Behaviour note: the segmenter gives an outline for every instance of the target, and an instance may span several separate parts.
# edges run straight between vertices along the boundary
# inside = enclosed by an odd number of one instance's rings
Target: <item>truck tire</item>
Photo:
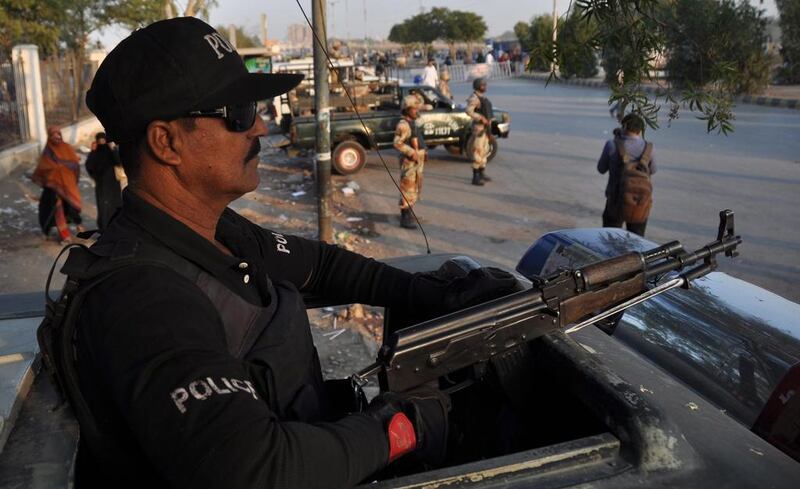
[[[462,149],[460,145],[456,144],[452,144],[450,145],[446,145],[445,148],[446,150],[449,154],[454,156],[458,156],[462,154]]]
[[[332,167],[337,174],[344,175],[348,175],[356,173],[362,169],[366,162],[366,152],[363,146],[354,140],[345,140],[336,145],[332,155]]]

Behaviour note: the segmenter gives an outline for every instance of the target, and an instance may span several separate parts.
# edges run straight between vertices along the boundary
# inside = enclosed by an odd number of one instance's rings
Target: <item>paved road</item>
[[[512,116],[511,138],[501,141],[500,153],[487,171],[495,180],[484,188],[469,186],[470,166],[438,149],[433,151],[426,172],[425,186],[418,210],[434,251],[462,251],[512,266],[541,233],[562,228],[598,226],[604,202],[603,191],[607,179],[596,172],[596,160],[614,125],[607,111],[607,93],[600,89],[551,85],[521,80],[491,82],[489,94],[495,106],[509,110]],[[800,111],[745,105],[736,108],[736,132],[728,137],[706,134],[704,123],[685,113],[670,126],[646,134],[654,144],[658,171],[654,178],[654,206],[646,236],[655,241],[680,240],[688,247],[697,247],[714,238],[720,208],[735,209],[737,230],[745,239],[740,258],[722,260],[721,270],[755,283],[797,302],[800,297],[800,216]],[[425,252],[420,233],[397,229],[396,192],[373,152],[366,169],[354,177],[362,185],[360,194],[376,222],[380,240],[398,254]],[[385,158],[393,174],[397,175],[397,155],[387,150]],[[466,99],[469,86],[462,84],[453,86],[457,101]]]

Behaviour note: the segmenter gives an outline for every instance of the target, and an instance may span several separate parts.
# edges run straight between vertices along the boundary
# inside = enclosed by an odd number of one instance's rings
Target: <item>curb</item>
[[[759,105],[773,107],[779,107],[791,109],[800,109],[800,99],[794,99],[751,95],[735,96],[733,101],[742,104]],[[575,79],[554,79],[550,82],[562,84],[598,88],[607,88],[607,84],[599,80]],[[532,74],[524,74],[520,77],[532,80],[545,82],[549,79],[549,75]],[[661,88],[647,86],[642,89],[648,93],[660,93]]]

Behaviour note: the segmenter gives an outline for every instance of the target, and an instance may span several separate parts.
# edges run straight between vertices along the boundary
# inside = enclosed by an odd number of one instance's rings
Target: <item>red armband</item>
[[[388,425],[388,435],[390,447],[389,458],[389,463],[406,454],[414,450],[417,443],[414,426],[405,414],[401,412],[393,415]]]

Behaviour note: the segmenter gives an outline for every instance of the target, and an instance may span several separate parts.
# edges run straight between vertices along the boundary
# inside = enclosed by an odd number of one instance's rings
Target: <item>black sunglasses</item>
[[[225,119],[226,127],[231,131],[236,132],[244,132],[253,127],[257,113],[257,102],[250,102],[250,103],[234,105],[228,105],[218,109],[192,111],[187,114],[191,117],[216,117]]]

